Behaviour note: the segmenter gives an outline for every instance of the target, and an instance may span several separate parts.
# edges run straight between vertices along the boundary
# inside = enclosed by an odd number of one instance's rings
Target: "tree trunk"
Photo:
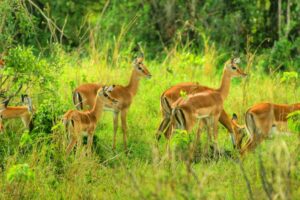
[[[278,0],[278,39],[282,38],[281,37],[281,14],[282,10],[281,12],[282,8],[281,10],[282,3],[282,0]]]
[[[287,0],[287,4],[286,19],[286,27],[285,32],[285,36],[287,39],[290,31],[290,0]]]

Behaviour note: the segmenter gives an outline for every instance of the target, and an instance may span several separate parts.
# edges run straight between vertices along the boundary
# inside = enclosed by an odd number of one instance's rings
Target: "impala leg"
[[[201,122],[203,125],[203,127],[205,127],[207,134],[207,143],[205,148],[208,153],[209,151],[209,149],[212,141],[211,137],[212,133],[211,128],[211,118],[205,118],[201,120]]]
[[[127,118],[126,120],[127,116],[127,110],[123,110],[122,112],[121,110],[121,121],[122,125],[123,137],[124,146],[124,150],[127,151],[127,120],[126,122]]]
[[[243,156],[246,152],[250,151],[256,148],[258,144],[260,144],[264,138],[265,139],[269,135],[272,125],[272,124],[270,121],[269,123],[265,123],[264,126],[260,127],[261,126],[257,127],[258,131],[259,132],[254,132],[251,138],[250,137],[244,146],[241,151],[241,155]]]
[[[116,136],[118,128],[118,122],[119,112],[117,111],[115,111],[113,117],[114,134],[113,139],[113,149],[116,149]]]
[[[203,123],[207,133],[207,143],[205,149],[206,152],[204,153],[206,154],[210,153],[209,152],[212,139],[211,138],[212,131],[211,130],[211,118],[204,118],[206,119],[202,119],[202,123]]]
[[[214,154],[215,156],[220,153],[218,145],[218,117],[214,117],[213,120],[213,126],[214,142]]]
[[[77,142],[76,151],[76,155],[81,152],[82,148],[81,150],[82,144],[82,136],[78,134],[77,135]]]
[[[93,133],[91,130],[88,134],[88,145],[87,143],[88,147],[88,154],[89,156],[92,152],[93,137]]]
[[[200,143],[201,131],[202,133],[203,125],[204,125],[202,121],[200,119],[199,121],[198,125],[199,123],[196,133],[195,140],[193,148],[193,155],[196,156],[197,148]]]
[[[203,120],[199,120],[198,127],[198,128],[196,132],[195,147],[198,147],[196,146],[200,143],[201,131],[202,133],[204,126],[205,128],[205,121]]]
[[[21,117],[23,123],[25,127],[29,129],[29,125],[31,120],[31,116],[29,115],[23,115],[22,118]]]
[[[75,137],[73,137],[72,135],[71,140],[67,148],[66,149],[66,155],[69,155],[72,150],[74,147],[77,141]]]
[[[171,135],[169,135],[170,129],[170,117],[168,116],[164,116],[164,117],[161,123],[160,124],[160,125],[156,134],[156,139],[159,140],[160,140],[162,132],[163,133],[164,133],[167,138]]]

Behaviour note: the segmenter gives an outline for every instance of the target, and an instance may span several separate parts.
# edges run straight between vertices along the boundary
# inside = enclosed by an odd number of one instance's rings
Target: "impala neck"
[[[92,114],[90,115],[94,115],[98,121],[98,117],[99,119],[103,109],[103,100],[99,97],[97,95],[96,101],[93,108],[90,113]]]
[[[218,90],[220,92],[223,99],[223,100],[226,99],[229,93],[230,88],[231,78],[230,72],[224,69],[222,77],[222,81],[220,86]]]
[[[131,94],[136,95],[138,89],[140,78],[137,71],[134,69],[133,69],[130,80],[127,86],[126,87],[130,93],[133,93]]]

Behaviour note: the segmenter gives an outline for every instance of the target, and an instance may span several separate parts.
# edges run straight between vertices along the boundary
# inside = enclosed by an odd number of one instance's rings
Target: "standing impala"
[[[33,107],[32,106],[31,98],[30,98],[26,95],[22,95],[22,102],[26,104],[28,106],[7,106],[8,102],[8,101],[3,102],[0,106],[0,114],[3,120],[4,119],[12,119],[21,118],[22,121],[25,127],[29,129],[30,132],[33,128],[32,116],[34,111]]]
[[[246,75],[237,65],[238,60],[232,59],[225,63],[222,79],[221,85],[218,89],[212,90],[206,90],[202,92],[191,94],[184,98],[185,97],[180,98],[173,103],[170,107],[172,108],[170,120],[171,128],[179,129],[183,129],[189,131],[193,128],[196,122],[200,119],[200,120],[204,119],[208,128],[208,134],[210,135],[211,131],[210,128],[213,127],[213,133],[214,137],[215,147],[217,147],[217,134],[218,132],[217,125],[222,112],[223,112],[223,104],[229,93],[231,78],[235,77],[246,76]]]
[[[114,112],[113,121],[114,126],[113,149],[115,149],[116,145],[116,135],[118,128],[118,121],[119,113],[121,113],[121,121],[123,134],[124,148],[126,151],[127,149],[127,113],[133,99],[137,92],[140,80],[142,77],[151,78],[151,75],[147,68],[143,63],[144,58],[143,55],[134,60],[133,64],[133,68],[129,82],[127,86],[116,85],[115,89],[111,93],[112,97],[118,100],[117,105],[113,106],[108,105],[104,103],[104,107],[108,108],[112,108]],[[83,109],[86,105],[90,106],[94,105],[96,94],[97,88],[101,87],[101,84],[83,84],[75,89],[73,96],[73,101],[76,106],[77,104],[77,109]]]
[[[66,130],[69,134],[70,138],[70,142],[66,150],[67,156],[76,144],[81,145],[81,139],[83,132],[87,132],[88,136],[88,149],[91,153],[91,148],[93,141],[93,137],[97,122],[101,116],[103,104],[105,103],[109,105],[116,104],[117,100],[111,97],[111,92],[114,90],[115,86],[104,86],[98,90],[95,104],[92,110],[84,111],[70,110],[65,113],[63,117],[63,121]]]
[[[211,92],[219,90],[200,85],[197,83],[187,82],[189,83],[181,83],[174,86],[173,86],[165,91],[161,96],[161,109],[163,117],[163,118],[162,122],[161,122],[157,132],[157,139],[159,140],[163,132],[165,136],[168,140],[169,139],[171,135],[171,126],[167,126],[170,124],[171,114],[171,105],[179,99],[181,98],[183,92],[186,95],[190,95],[203,92]],[[232,126],[231,121],[224,109],[223,109],[220,116],[219,121],[229,132],[234,146],[236,146],[236,142],[235,141],[239,136],[239,131],[236,126]],[[236,59],[234,60],[231,61],[234,65],[235,68],[238,69],[237,63],[240,61]],[[230,79],[225,79],[224,81],[224,85],[228,85],[228,92],[229,90]],[[242,74],[245,74],[239,69],[238,71]]]
[[[256,146],[269,136],[272,132],[272,128],[276,127],[285,126],[287,125],[287,115],[295,111],[300,110],[300,103],[292,104],[291,105],[285,104],[260,103],[259,103],[255,105],[248,109],[245,115],[245,120],[246,128],[249,133],[250,137],[246,143],[240,151],[243,156],[247,151],[254,150]]]

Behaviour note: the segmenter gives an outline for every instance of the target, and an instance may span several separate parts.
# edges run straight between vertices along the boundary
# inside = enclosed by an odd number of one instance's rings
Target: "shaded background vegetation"
[[[35,0],[3,0],[0,7],[1,23],[0,52],[5,52],[10,48],[18,44],[30,45],[43,52],[53,43],[59,43],[63,45],[65,50],[70,51],[75,48],[83,54],[91,47],[97,50],[108,49],[108,59],[114,59],[116,51],[126,50],[133,44],[142,42],[150,58],[162,57],[167,54],[167,50],[176,45],[189,48],[191,52],[199,53],[204,51],[206,42],[214,44],[218,50],[238,54],[245,53],[247,49],[260,47],[259,51],[268,55],[262,65],[268,71],[270,67],[274,69],[299,66],[300,40],[300,3],[296,0],[258,0],[254,1],[244,0],[208,0],[204,1],[190,0],[186,1],[174,0],[139,0],[121,1],[115,0],[101,1],[97,0],[59,1]]]

